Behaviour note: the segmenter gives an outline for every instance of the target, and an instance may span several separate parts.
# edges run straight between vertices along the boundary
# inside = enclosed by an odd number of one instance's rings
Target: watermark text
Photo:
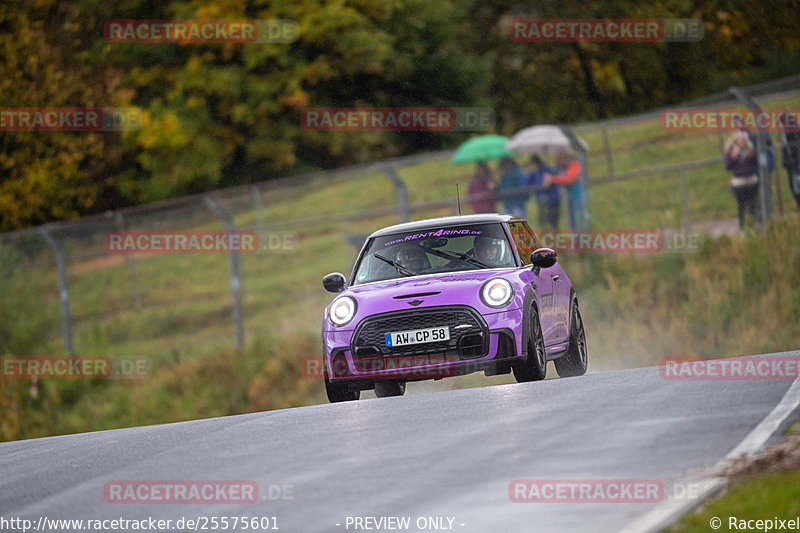
[[[702,21],[695,19],[591,19],[532,18],[528,19],[513,19],[509,26],[509,34],[512,41],[519,42],[696,42],[703,39],[704,29]]]
[[[701,359],[689,357],[674,357],[662,359],[659,367],[660,374],[663,379],[685,380],[793,380],[800,376],[800,356],[750,356],[746,357],[713,359]]]
[[[127,19],[129,20],[109,20],[104,24],[103,35],[106,41],[114,43],[235,43],[291,43],[299,37],[299,27],[296,22],[287,20],[140,20]]]
[[[490,131],[495,128],[495,112],[487,108],[409,108],[307,108],[301,112],[301,125],[303,129],[319,131]]]

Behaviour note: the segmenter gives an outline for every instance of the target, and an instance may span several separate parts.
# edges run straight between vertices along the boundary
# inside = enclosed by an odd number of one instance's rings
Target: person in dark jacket
[[[729,138],[724,147],[724,161],[726,170],[731,171],[733,175],[731,179],[731,189],[737,201],[739,226],[743,230],[746,211],[750,212],[756,222],[760,222],[758,163],[754,147],[745,131],[738,131]]]
[[[790,189],[800,209],[800,131],[797,123],[792,124],[786,115],[783,115],[781,122],[783,126],[783,131],[781,132],[782,150],[782,164],[786,168],[788,175]]]
[[[545,174],[555,175],[560,173],[559,169],[551,167],[542,161],[538,155],[532,155],[530,161],[530,172],[523,181],[523,185],[536,187],[535,198],[538,209],[538,219],[540,228],[554,229],[558,229],[560,217],[561,192],[560,187],[552,183],[546,187],[543,186]]]

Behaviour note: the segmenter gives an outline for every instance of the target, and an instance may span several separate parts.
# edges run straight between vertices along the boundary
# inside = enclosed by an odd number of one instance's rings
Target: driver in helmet
[[[407,246],[401,247],[396,256],[395,261],[398,264],[416,273],[418,273],[431,267],[430,264],[424,251],[415,245],[409,245]]]
[[[502,259],[502,253],[503,247],[500,239],[480,235],[475,237],[473,244],[475,256],[477,260],[492,266],[500,266]]]

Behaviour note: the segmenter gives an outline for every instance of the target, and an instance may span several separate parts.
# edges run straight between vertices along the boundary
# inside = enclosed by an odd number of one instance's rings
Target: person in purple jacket
[[[477,164],[475,173],[469,183],[468,195],[476,197],[470,199],[470,204],[474,213],[494,213],[496,210],[496,197],[494,193],[497,185],[493,178],[492,172],[486,162],[480,160]]]
[[[731,171],[733,175],[731,179],[731,189],[737,201],[738,211],[738,217],[740,229],[744,229],[744,218],[747,210],[751,213],[757,224],[760,220],[758,164],[755,148],[745,132],[739,130],[729,138],[724,147],[724,161],[726,170]]]

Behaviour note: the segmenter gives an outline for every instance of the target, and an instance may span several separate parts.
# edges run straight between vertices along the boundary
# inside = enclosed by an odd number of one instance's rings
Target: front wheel
[[[527,344],[528,350],[528,355],[526,361],[513,366],[513,370],[514,376],[517,382],[526,382],[543,380],[546,376],[546,360],[545,349],[541,325],[536,307],[531,307],[530,324],[530,333]]]
[[[588,355],[584,328],[581,315],[578,306],[577,297],[572,302],[572,308],[569,346],[566,354],[554,361],[556,369],[560,377],[570,377],[582,375],[586,373],[588,366]]]
[[[336,383],[331,382],[326,370],[324,377],[325,388],[328,399],[330,403],[335,403],[347,401],[354,401],[360,399],[360,390],[352,388],[346,384]]]
[[[382,382],[376,382],[374,390],[376,395],[378,398],[395,396],[403,396],[406,390],[406,383],[403,381],[386,381]]]

